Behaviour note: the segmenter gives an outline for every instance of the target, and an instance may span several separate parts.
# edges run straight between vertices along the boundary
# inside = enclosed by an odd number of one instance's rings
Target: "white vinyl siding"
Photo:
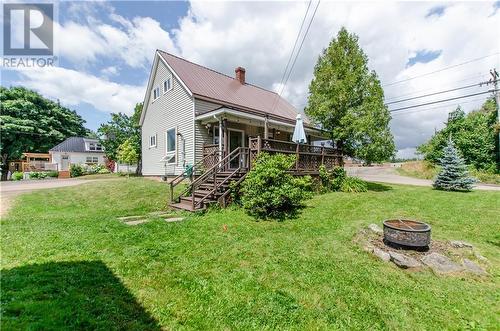
[[[209,134],[209,130],[203,125],[198,121],[196,121],[195,126],[195,143],[196,141],[195,151],[196,161],[200,160],[203,156],[203,144],[213,144],[213,138]],[[213,103],[199,99],[195,99],[195,113],[198,115],[220,108],[222,106],[219,104]]]
[[[159,59],[156,66],[152,71],[152,79],[151,86],[163,86],[164,82],[169,78],[171,79],[172,89],[167,93],[160,96],[153,104],[153,93],[147,102],[142,127],[142,171],[144,175],[153,176],[161,176],[166,175],[170,176],[180,174],[186,165],[194,163],[194,124],[193,99],[173,74],[169,70],[167,66]],[[175,159],[173,163],[168,163],[166,149],[167,138],[166,131],[172,128],[177,128],[175,142],[176,148]],[[149,148],[150,143],[149,138],[152,134],[157,134],[156,143],[158,148]]]

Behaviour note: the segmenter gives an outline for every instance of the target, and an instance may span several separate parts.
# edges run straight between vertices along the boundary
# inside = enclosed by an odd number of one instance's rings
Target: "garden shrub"
[[[319,177],[322,187],[321,192],[335,191],[339,191],[344,180],[347,176],[345,171],[343,167],[336,166],[332,170],[328,171],[324,165],[319,166]]]
[[[11,178],[13,179],[11,180],[19,181],[17,180],[22,180],[24,175],[23,172],[21,172],[15,171],[17,172],[13,172]]]
[[[29,178],[32,179],[43,179],[47,177],[49,175],[45,172],[30,172],[29,174]]]
[[[260,153],[255,163],[243,182],[241,189],[242,195],[241,199],[243,206],[249,214],[262,219],[283,219],[294,215],[304,205],[304,201],[312,196],[312,181],[310,176],[300,177],[294,177],[288,171],[295,163],[295,156],[291,155],[287,156],[282,154],[270,155],[266,153]]]
[[[70,169],[70,176],[73,177],[77,177],[81,176],[85,174],[85,171],[83,166],[79,164],[71,164]]]
[[[352,177],[348,176],[343,179],[343,180],[341,184],[340,189],[342,192],[348,192],[346,193],[355,192],[364,192],[368,191],[368,184],[363,180],[357,177]]]
[[[57,178],[58,176],[58,172],[56,171],[48,171],[47,173],[46,171],[47,177],[53,178]]]

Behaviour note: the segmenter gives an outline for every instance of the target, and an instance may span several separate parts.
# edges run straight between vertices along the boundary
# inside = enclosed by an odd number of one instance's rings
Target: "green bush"
[[[352,177],[346,176],[343,180],[341,184],[340,189],[342,192],[364,192],[368,191],[368,184],[363,180],[357,177]]]
[[[17,180],[22,180],[24,175],[23,172],[19,172],[15,171],[17,172],[13,172],[11,178],[13,179],[11,180],[19,181]]]
[[[335,191],[339,191],[343,182],[347,176],[345,171],[343,167],[338,166],[329,171],[324,165],[321,165],[319,169],[319,176],[320,182],[322,186],[321,191],[324,192]]]
[[[288,171],[295,163],[295,155],[286,156],[282,154],[270,155],[266,153],[261,153],[250,171],[243,182],[241,187],[242,197],[241,196],[242,204],[249,214],[262,219],[283,219],[294,215],[299,209],[303,207],[304,201],[312,196],[312,182],[311,177],[307,176],[303,177],[294,177]]]
[[[49,175],[45,172],[30,172],[29,174],[29,178],[32,179],[43,179],[47,177]]]
[[[47,177],[56,178],[58,177],[58,172],[56,171],[48,171],[47,173],[46,171]]]
[[[101,174],[107,174],[111,172],[106,168],[102,168],[104,169],[101,169],[96,173]]]
[[[71,164],[70,169],[70,176],[73,177],[77,177],[81,176],[85,174],[85,170],[83,166],[79,164]]]

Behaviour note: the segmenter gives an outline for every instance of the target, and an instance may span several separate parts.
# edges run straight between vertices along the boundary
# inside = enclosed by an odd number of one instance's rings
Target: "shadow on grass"
[[[45,330],[66,329],[94,329],[161,330],[156,321],[150,316],[106,265],[100,261],[82,261],[80,262],[61,262],[29,265],[6,270],[2,270],[2,327],[6,330],[12,330],[41,329]]]
[[[390,186],[384,185],[384,184],[369,182],[367,182],[369,192],[370,191],[381,192],[388,191],[394,189]]]

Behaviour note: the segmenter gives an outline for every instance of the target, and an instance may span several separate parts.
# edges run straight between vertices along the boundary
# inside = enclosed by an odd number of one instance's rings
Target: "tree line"
[[[84,127],[85,120],[73,110],[63,106],[57,101],[53,101],[44,97],[35,91],[22,87],[0,87],[0,119],[1,133],[0,148],[2,180],[6,179],[8,168],[8,161],[20,159],[23,152],[33,152],[46,153],[53,147],[70,137],[78,136],[98,138],[101,142],[105,149],[106,156],[109,160],[118,161],[121,156],[123,162],[138,163],[137,174],[141,172],[140,160],[141,150],[139,122],[142,110],[142,103],[137,104],[131,116],[121,113],[111,115],[111,120],[100,126],[96,133]]]

